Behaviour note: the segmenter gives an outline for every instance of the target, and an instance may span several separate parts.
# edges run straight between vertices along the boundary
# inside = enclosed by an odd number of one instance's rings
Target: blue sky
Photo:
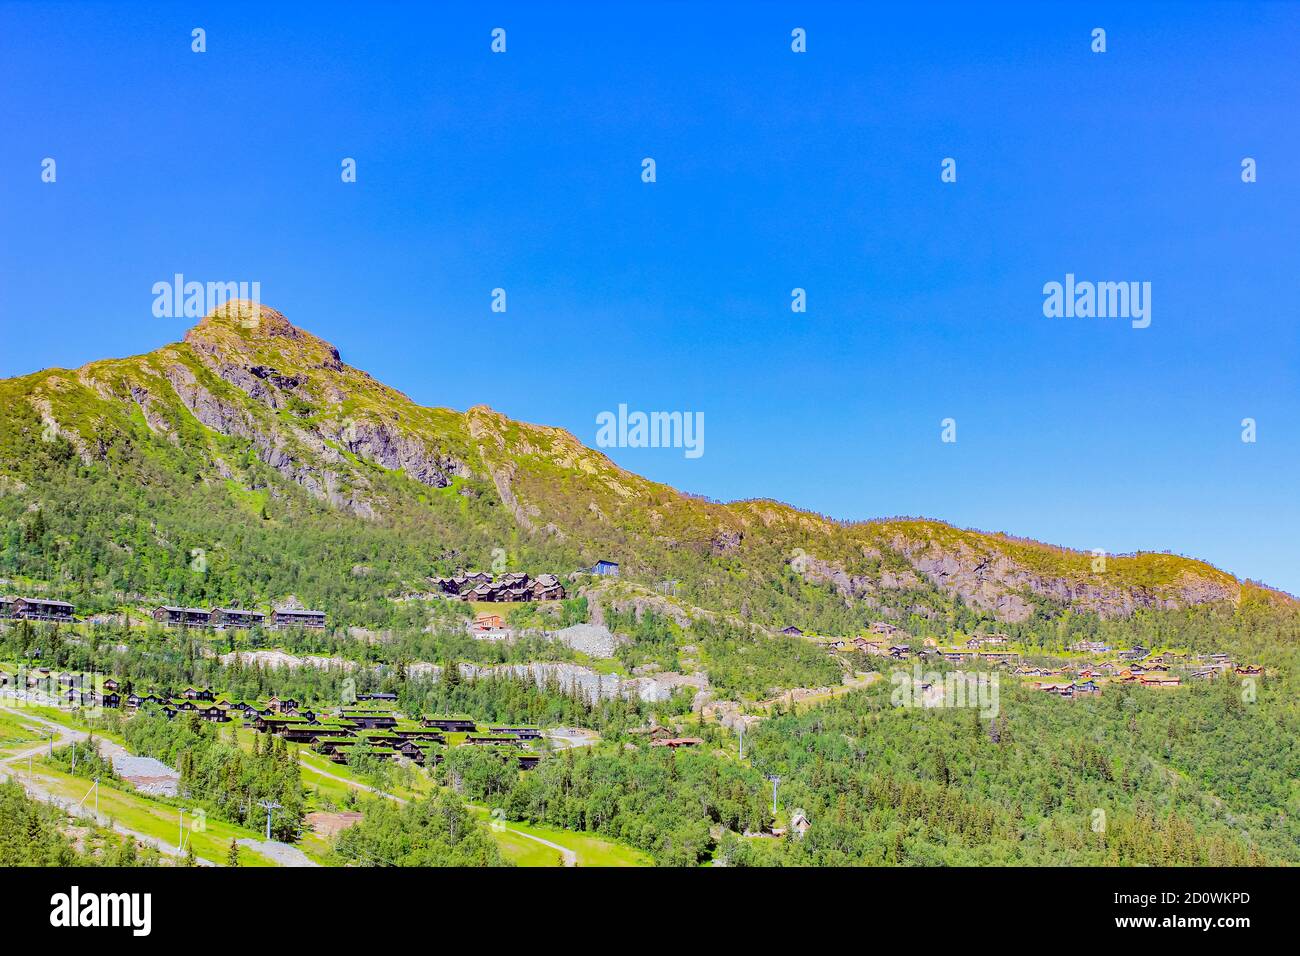
[[[909,5],[890,11],[849,4],[320,4],[310,14],[251,5],[0,4],[0,21],[0,376],[146,351],[182,337],[187,321],[152,316],[152,283],[171,278],[260,281],[263,301],[338,346],[346,359],[426,404],[464,408],[479,403],[595,441],[597,413],[618,408],[704,412],[705,455],[688,460],[680,449],[609,449],[629,469],[714,498],[773,497],[840,518],[922,515],[1086,549],[1177,551],[1300,593],[1298,276],[1300,272],[1299,4]],[[1044,318],[1042,286],[1069,273],[1091,280],[1151,282],[1153,322]],[[508,313],[489,311],[492,288],[507,289]],[[791,288],[807,289],[808,312],[790,312]],[[507,29],[507,53],[489,52],[492,28]],[[341,158],[357,159],[358,182],[341,183]],[[1258,183],[1241,183],[1240,161],[1257,159]],[[807,29],[808,53],[790,51],[792,28]],[[42,158],[56,158],[58,182],[41,183]],[[940,442],[941,419],[957,420],[957,443]],[[190,52],[192,28],[207,30],[207,53]],[[939,181],[944,157],[957,159],[957,183]],[[1092,28],[1107,29],[1107,52],[1090,52]],[[1257,419],[1258,442],[1240,441],[1244,417]],[[656,159],[657,183],[641,182],[642,158]]]

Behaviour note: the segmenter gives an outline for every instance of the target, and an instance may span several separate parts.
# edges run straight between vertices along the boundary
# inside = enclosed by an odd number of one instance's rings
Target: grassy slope
[[[179,808],[118,787],[101,784],[98,805],[101,813],[133,830],[175,845],[179,837]],[[188,831],[187,838],[192,842],[197,856],[224,866],[231,838],[262,839],[262,833],[209,817],[203,831]],[[91,786],[91,781],[65,773],[46,761],[36,761],[35,771],[42,784],[60,796],[75,802],[84,798]],[[271,862],[246,847],[241,847],[241,866],[272,866]],[[87,804],[93,804],[95,798],[91,795]]]

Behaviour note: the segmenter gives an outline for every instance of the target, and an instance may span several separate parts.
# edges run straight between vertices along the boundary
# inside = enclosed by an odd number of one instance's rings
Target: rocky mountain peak
[[[320,368],[341,372],[343,368],[338,349],[330,343],[292,324],[284,314],[265,305],[242,299],[231,299],[211,312],[186,333],[184,342],[202,353],[247,357],[275,365],[277,359],[288,367],[305,369]]]

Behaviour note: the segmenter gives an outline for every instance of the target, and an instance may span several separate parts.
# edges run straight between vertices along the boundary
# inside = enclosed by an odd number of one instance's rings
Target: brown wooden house
[[[217,630],[228,629],[248,629],[264,625],[265,621],[265,614],[257,611],[233,608],[219,608],[212,608],[209,617],[209,625]]]
[[[270,626],[274,629],[281,629],[291,627],[299,627],[309,629],[324,629],[326,625],[326,613],[321,611],[298,609],[277,609],[271,613]]]
[[[12,617],[32,621],[65,622],[73,622],[74,605],[67,602],[25,597],[19,597],[14,600],[12,607]]]

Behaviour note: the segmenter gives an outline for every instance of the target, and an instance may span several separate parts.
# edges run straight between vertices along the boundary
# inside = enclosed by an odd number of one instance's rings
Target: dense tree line
[[[1300,712],[1289,679],[1264,682],[1253,704],[1242,702],[1254,692],[1230,677],[1172,692],[1114,687],[1100,698],[1065,701],[1002,680],[999,716],[985,719],[972,709],[913,709],[893,706],[888,686],[848,695],[806,713],[780,716],[759,726],[748,743],[755,767],[781,776],[782,804],[804,809],[813,824],[806,837],[767,845],[737,841],[726,847],[733,862],[920,864],[1184,864],[1221,865],[1300,862],[1295,781],[1300,773]]]
[[[472,818],[458,799],[450,793],[441,792],[403,805],[382,799],[366,802],[361,820],[341,833],[335,841],[334,856],[338,863],[368,866],[463,867],[507,866],[485,828]]]
[[[137,845],[132,837],[121,837],[110,830],[96,827],[79,827],[76,841],[63,831],[67,818],[65,812],[29,798],[19,783],[12,781],[0,782],[0,867],[41,866],[94,866],[101,867],[156,866],[161,862],[160,853],[153,847]]]

